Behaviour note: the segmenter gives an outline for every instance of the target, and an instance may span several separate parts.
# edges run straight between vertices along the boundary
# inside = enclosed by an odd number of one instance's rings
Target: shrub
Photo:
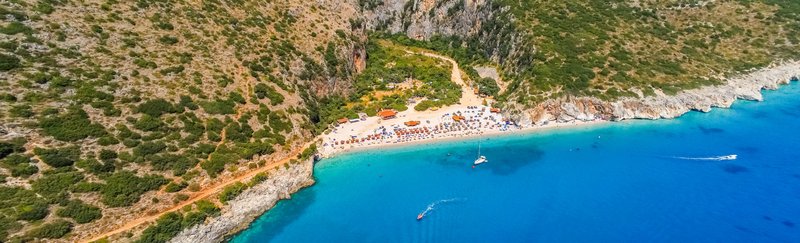
[[[239,182],[236,182],[232,184],[227,186],[226,186],[220,194],[219,197],[220,202],[227,204],[228,201],[232,200],[246,189],[247,189],[247,185],[243,183]]]
[[[158,141],[160,142],[146,142],[141,144],[133,149],[133,151],[134,155],[139,156],[143,156],[150,155],[158,153],[162,151],[166,148],[166,144],[162,142]]]
[[[170,193],[175,192],[182,190],[188,186],[188,183],[184,181],[180,183],[171,182],[165,187],[165,191]]]
[[[33,229],[27,233],[28,236],[36,238],[42,238],[55,239],[60,238],[72,231],[73,224],[63,219],[58,219],[53,222],[44,224],[37,228]]]
[[[170,102],[163,99],[152,99],[154,100],[149,100],[140,104],[137,109],[137,112],[142,113],[149,115],[153,117],[158,117],[164,114],[169,113],[177,113],[183,111],[178,108]]]
[[[79,182],[71,187],[71,191],[75,193],[79,193],[92,192],[100,191],[103,187],[104,185],[99,183],[87,182]]]
[[[97,207],[84,203],[79,200],[73,200],[68,202],[64,208],[59,209],[56,213],[58,216],[71,218],[75,220],[77,223],[82,224],[91,222],[102,217],[102,211]]]
[[[272,87],[262,83],[260,83],[255,86],[254,91],[256,95],[259,99],[267,98],[271,99],[270,100],[271,105],[277,105],[283,103],[284,99],[284,96],[279,93],[273,88]]]
[[[14,35],[20,33],[24,33],[29,34],[27,33],[32,33],[32,29],[29,27],[25,25],[20,22],[12,22],[5,26],[1,28],[0,29],[0,33],[2,33],[8,35]]]
[[[179,42],[178,38],[176,37],[166,35],[159,38],[159,42],[163,43],[161,44],[171,45],[175,44]]]
[[[30,204],[21,205],[16,207],[17,217],[16,215],[17,220],[22,220],[29,221],[40,220],[46,217],[49,213],[48,204],[43,202],[34,202]]]
[[[115,151],[104,149],[102,149],[99,154],[98,157],[100,159],[104,161],[116,159],[118,156],[118,155]]]
[[[237,154],[229,153],[218,152],[210,153],[210,159],[205,161],[201,163],[201,168],[203,168],[211,177],[215,177],[224,170],[226,164],[235,162],[241,158]]]
[[[80,108],[71,108],[66,114],[59,116],[51,116],[41,119],[39,125],[43,130],[44,134],[52,136],[58,140],[65,141],[75,141],[89,137],[100,137],[107,134],[104,127],[98,124],[91,122],[85,111]]]
[[[183,229],[183,216],[180,214],[175,212],[171,212],[161,216],[157,220],[155,225],[149,227],[142,232],[140,239],[134,242],[141,243],[155,243],[166,242],[172,239],[176,235]]]
[[[0,53],[0,71],[9,71],[13,69],[18,68],[22,65],[20,65],[20,60],[16,57],[12,55],[8,55],[6,54]]]
[[[78,172],[72,171],[74,172],[65,172],[53,174],[48,174],[32,182],[31,184],[32,190],[46,198],[57,198],[59,193],[66,192],[69,187],[83,180],[84,176]]]
[[[13,154],[9,155],[1,162],[6,165],[11,166],[30,163],[30,157],[26,155],[18,153]]]
[[[235,102],[230,100],[217,100],[214,101],[201,102],[201,106],[204,111],[210,114],[235,114],[234,106],[235,108]]]
[[[31,106],[29,105],[23,104],[25,105],[20,105],[14,106],[9,110],[9,114],[13,117],[25,118],[29,118],[36,114],[33,111]]]
[[[6,141],[0,141],[0,159],[2,159],[11,154],[15,152],[23,152],[25,151],[24,144],[27,142],[25,138],[16,138],[18,139],[14,139]]]
[[[141,118],[137,120],[134,124],[134,128],[144,131],[154,131],[159,130],[162,128],[166,126],[166,124],[156,117],[154,117],[146,114],[141,116]]]
[[[54,167],[60,167],[69,166],[73,164],[79,159],[80,152],[77,146],[66,147],[53,149],[35,148],[34,153],[39,156],[42,161],[47,164]]]
[[[98,161],[93,158],[90,158],[81,160],[75,163],[75,167],[81,168],[93,174],[98,174],[110,172],[113,172],[115,169],[113,162],[106,162],[102,163]]]
[[[14,166],[10,168],[11,172],[11,175],[15,177],[28,177],[32,175],[37,173],[39,170],[37,166],[29,164],[20,164]]]
[[[140,200],[141,195],[148,191],[154,190],[167,183],[169,181],[160,176],[154,175],[150,175],[142,177],[137,176],[131,172],[127,171],[121,171],[123,172],[118,172],[106,178],[106,184],[101,190],[103,203],[110,207],[120,207],[132,205]]]

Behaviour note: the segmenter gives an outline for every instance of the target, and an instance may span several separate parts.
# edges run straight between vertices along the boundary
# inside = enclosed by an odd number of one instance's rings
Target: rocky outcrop
[[[514,17],[508,13],[508,8],[504,7],[492,0],[386,0],[375,6],[362,10],[362,15],[368,30],[381,31],[395,34],[399,33],[418,40],[431,40],[436,37],[450,38],[444,42],[450,45],[478,52],[484,57],[502,65],[505,71],[515,72],[530,66],[530,55],[533,51],[533,46],[528,39],[524,37],[524,33],[516,28],[514,22]]]
[[[274,206],[279,200],[291,198],[291,194],[314,183],[312,176],[313,170],[313,160],[310,159],[301,163],[291,164],[287,167],[281,167],[276,171],[272,171],[267,180],[246,190],[233,200],[228,202],[228,206],[224,207],[220,216],[208,219],[206,223],[194,226],[182,231],[169,242],[178,243],[221,242],[225,236],[232,234],[244,228],[256,218]]]
[[[552,122],[570,122],[576,120],[586,121],[599,120],[651,119],[674,118],[692,110],[706,112],[710,111],[714,107],[728,108],[738,99],[762,101],[763,97],[761,91],[765,89],[776,89],[782,84],[786,84],[800,76],[800,61],[792,61],[773,65],[753,72],[728,79],[723,85],[709,86],[691,90],[684,90],[675,95],[666,95],[660,92],[655,96],[643,98],[626,98],[616,101],[610,102],[591,97],[567,98],[556,99],[547,101],[531,109],[514,109],[515,105],[511,103],[508,115],[522,126],[542,125]]]

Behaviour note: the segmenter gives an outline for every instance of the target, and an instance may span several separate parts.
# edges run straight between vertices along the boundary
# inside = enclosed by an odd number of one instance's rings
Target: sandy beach
[[[481,136],[492,136],[533,132],[556,128],[592,125],[607,122],[603,120],[585,121],[576,120],[568,122],[553,122],[542,125],[520,126],[504,118],[501,113],[492,113],[488,106],[476,106],[454,105],[440,110],[417,112],[410,109],[403,112],[399,112],[396,118],[384,120],[378,117],[370,117],[365,120],[340,124],[329,133],[322,136],[322,143],[318,151],[323,158],[328,158],[341,153],[405,145],[411,145],[471,138]],[[404,123],[409,121],[421,121],[418,126],[408,126]],[[461,116],[465,119],[457,122],[453,116]]]

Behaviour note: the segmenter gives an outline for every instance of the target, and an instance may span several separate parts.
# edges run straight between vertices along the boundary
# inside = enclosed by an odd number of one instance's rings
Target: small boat
[[[478,152],[478,158],[475,160],[473,164],[473,169],[475,165],[478,165],[483,163],[488,162],[488,161],[485,156],[480,155],[480,143],[479,141]]]
[[[422,219],[423,219],[424,215],[424,213],[420,213],[419,215],[418,213],[417,219],[418,221]]]
[[[474,161],[474,165],[478,165],[483,163],[488,162],[488,161],[485,156],[481,156],[479,157]]]

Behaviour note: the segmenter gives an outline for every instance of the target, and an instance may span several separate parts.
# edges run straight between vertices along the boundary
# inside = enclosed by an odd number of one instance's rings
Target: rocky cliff
[[[312,176],[313,172],[313,160],[309,160],[280,168],[269,175],[269,179],[246,190],[224,207],[222,215],[210,219],[205,223],[184,230],[170,241],[177,243],[218,242],[222,241],[225,236],[236,232],[245,227],[256,218],[274,206],[279,200],[291,198],[291,194],[314,183]]]
[[[368,7],[362,7],[362,16],[365,21],[366,28],[373,31],[383,31],[394,34],[403,34],[413,39],[430,41],[437,38],[444,39],[445,44],[458,48],[473,50],[479,50],[482,57],[501,64],[509,71],[517,71],[528,66],[533,47],[514,26],[514,17],[508,13],[509,9],[491,0],[387,0],[376,6]]]
[[[570,122],[575,120],[590,121],[599,119],[616,121],[630,119],[651,119],[674,118],[692,110],[706,112],[710,111],[712,107],[728,108],[738,99],[762,101],[761,91],[765,89],[777,89],[779,85],[786,84],[800,76],[800,62],[792,61],[773,65],[768,67],[727,79],[724,84],[681,91],[675,95],[668,95],[658,92],[653,96],[642,98],[626,98],[615,101],[604,101],[591,97],[579,97],[548,100],[531,109],[518,109],[519,105],[515,104],[509,104],[510,109],[509,116],[523,126],[539,125],[554,122]]]

